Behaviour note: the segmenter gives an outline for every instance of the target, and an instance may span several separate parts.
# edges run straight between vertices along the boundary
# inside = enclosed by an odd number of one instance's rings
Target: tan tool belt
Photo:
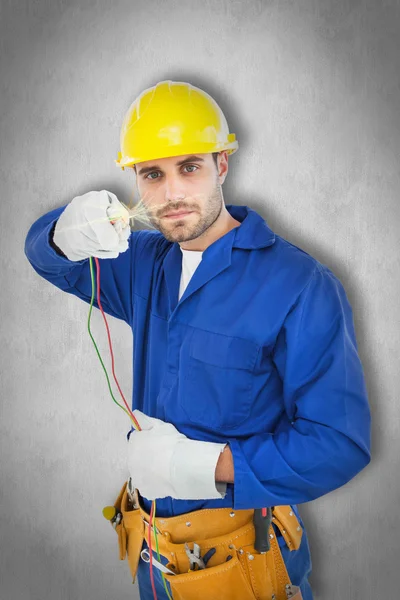
[[[262,555],[254,549],[255,532],[253,522],[253,510],[233,510],[229,508],[199,510],[173,517],[156,517],[153,524],[157,527],[159,553],[168,559],[167,567],[177,575],[164,574],[165,579],[170,583],[173,600],[201,600],[205,598],[226,600],[302,600],[301,590],[291,583],[272,524],[270,528],[270,550]],[[149,516],[140,506],[134,510],[130,505],[125,482],[114,504],[115,510],[122,513],[122,519],[115,529],[118,535],[120,560],[127,558],[132,576],[135,581],[143,540],[147,541]],[[271,520],[280,530],[290,550],[297,550],[300,546],[303,530],[290,505],[274,507]],[[217,549],[204,569],[189,572],[189,560],[185,550],[185,542],[200,544],[202,556],[211,548]],[[153,552],[157,547],[152,529],[151,541]],[[226,561],[228,555],[233,557]]]

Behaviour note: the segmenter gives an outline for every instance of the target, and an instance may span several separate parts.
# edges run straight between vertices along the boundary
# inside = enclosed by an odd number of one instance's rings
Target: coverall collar
[[[233,247],[245,249],[258,249],[272,245],[275,241],[275,234],[268,226],[264,219],[254,210],[246,206],[226,205],[226,208],[233,218],[241,222],[241,225],[233,230],[236,234],[232,246]]]
[[[192,277],[180,301],[178,306],[192,294],[231,265],[232,248],[251,249],[258,249],[272,245],[275,241],[275,235],[261,216],[254,210],[246,206],[226,205],[226,208],[233,218],[241,222],[240,226],[234,228],[207,247],[202,256],[202,260]],[[181,275],[182,257],[179,242],[174,242],[164,260],[164,270],[168,293],[171,318],[178,305],[179,284]]]

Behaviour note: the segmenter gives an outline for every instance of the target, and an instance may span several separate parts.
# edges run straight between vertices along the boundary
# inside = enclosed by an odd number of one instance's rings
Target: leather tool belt
[[[159,553],[168,559],[167,568],[176,574],[163,573],[171,588],[171,594],[174,600],[204,600],[204,598],[223,600],[303,600],[300,589],[291,583],[272,524],[277,526],[291,551],[299,549],[303,532],[302,528],[290,505],[274,507],[270,529],[270,550],[262,555],[254,549],[255,533],[253,522],[254,510],[234,510],[227,508],[198,510],[173,517],[155,517],[153,524],[157,529]],[[143,541],[148,539],[149,516],[137,501],[134,508],[128,498],[127,482],[125,482],[114,504],[116,511],[122,514],[122,520],[114,527],[118,535],[119,557],[122,561],[127,557],[131,574],[135,581]],[[200,545],[202,556],[211,548],[217,549],[203,570],[189,571],[190,563],[185,548],[185,541],[191,546],[194,542]],[[153,552],[157,546],[152,528],[151,541]]]

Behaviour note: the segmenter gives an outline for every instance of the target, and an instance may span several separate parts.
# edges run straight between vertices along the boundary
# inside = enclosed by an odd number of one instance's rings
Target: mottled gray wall
[[[369,466],[346,486],[300,508],[309,533],[313,562],[312,586],[317,600],[352,600],[396,597],[399,524],[399,294],[400,6],[398,1],[354,0],[259,1],[80,0],[3,0],[1,4],[1,124],[1,232],[0,239],[2,324],[0,445],[1,467],[1,584],[0,597],[9,600],[107,600],[139,597],[125,563],[118,560],[115,534],[101,515],[102,507],[114,500],[125,478],[125,434],[130,425],[126,415],[114,405],[86,327],[88,305],[43,281],[30,266],[22,252],[27,229],[38,216],[91,189],[109,189],[128,202],[133,179],[114,166],[123,115],[137,93],[163,79],[187,81],[208,91],[221,105],[241,148],[229,161],[230,171],[223,189],[226,203],[247,204],[260,212],[274,230],[327,264],[342,279],[353,307],[360,352],[366,374],[373,419],[373,459]],[[131,394],[131,332],[125,324],[110,317],[118,375],[126,394]],[[108,356],[102,315],[95,311],[92,326],[104,354]]]

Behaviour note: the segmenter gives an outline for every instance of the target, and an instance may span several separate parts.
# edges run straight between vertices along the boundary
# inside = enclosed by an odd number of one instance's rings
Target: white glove
[[[131,231],[129,223],[129,213],[113,193],[104,190],[100,191],[92,191],[80,196],[75,197],[65,208],[58,219],[54,231],[53,240],[56,246],[72,261],[79,261],[94,256],[101,258],[116,258],[120,252],[126,251],[129,246],[128,241]],[[114,216],[117,220],[113,225],[109,218]]]
[[[146,415],[136,409],[133,413],[142,430],[136,430],[131,433],[128,442],[127,466],[134,485],[145,498],[152,500],[170,496],[177,499],[222,499],[226,493],[226,483],[215,482],[215,471],[219,456],[227,444],[191,440],[177,430],[172,424]]]

